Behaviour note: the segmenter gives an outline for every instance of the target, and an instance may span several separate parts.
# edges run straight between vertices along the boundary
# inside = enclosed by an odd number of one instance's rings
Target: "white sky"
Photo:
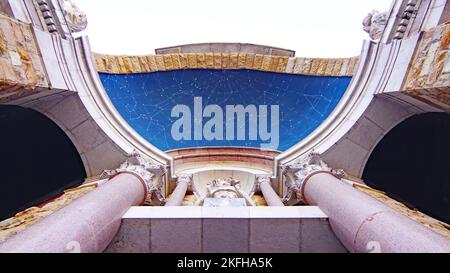
[[[393,0],[220,0],[74,0],[88,16],[88,28],[86,32],[89,36],[93,51],[100,53],[138,55],[153,54],[155,48],[193,43],[210,42],[236,42],[262,44],[295,50],[298,57],[349,57],[359,55],[363,40],[369,37],[362,29],[362,20],[372,10],[387,11]]]

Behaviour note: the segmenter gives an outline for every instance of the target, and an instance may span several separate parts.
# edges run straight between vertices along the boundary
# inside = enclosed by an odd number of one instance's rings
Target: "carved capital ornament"
[[[166,201],[161,192],[163,187],[163,177],[166,172],[166,166],[145,158],[138,152],[134,152],[129,155],[126,161],[116,170],[112,170],[104,171],[101,178],[110,178],[115,176],[121,173],[129,173],[134,175],[138,177],[145,187],[146,193],[146,197],[144,203],[150,205],[162,204]]]
[[[342,170],[333,170],[323,161],[318,153],[313,152],[309,154],[290,164],[285,165],[281,166],[282,173],[285,177],[285,181],[287,189],[283,201],[286,204],[292,205],[301,202],[306,203],[303,193],[305,184],[310,176],[315,173],[320,172],[328,172],[334,175],[339,178],[345,177],[345,172]]]

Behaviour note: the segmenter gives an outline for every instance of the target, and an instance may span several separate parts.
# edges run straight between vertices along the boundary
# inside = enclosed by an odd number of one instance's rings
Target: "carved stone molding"
[[[42,17],[45,21],[45,23],[49,32],[52,33],[56,33],[58,30],[56,26],[56,22],[50,8],[49,4],[44,0],[37,0],[37,3],[42,14]]]
[[[342,178],[346,176],[345,172],[342,170],[334,170],[327,165],[321,158],[320,154],[313,152],[306,156],[290,164],[281,166],[282,172],[285,177],[285,181],[287,189],[283,201],[286,205],[293,205],[299,203],[304,203],[305,199],[303,195],[303,188],[307,180],[313,173],[320,172],[329,172],[339,178]]]
[[[166,166],[145,158],[141,154],[137,152],[133,152],[128,158],[118,169],[114,170],[108,170],[103,172],[100,178],[108,178],[112,177],[121,173],[131,173],[139,177],[144,184],[145,184],[147,197],[146,197],[145,204],[150,205],[161,205],[165,203],[165,199],[162,193],[163,183],[163,178],[166,172]]]

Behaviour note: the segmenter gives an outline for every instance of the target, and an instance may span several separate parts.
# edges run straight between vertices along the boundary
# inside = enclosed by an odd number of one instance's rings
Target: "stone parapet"
[[[248,69],[271,72],[293,74],[321,76],[353,76],[356,72],[358,65],[359,58],[323,59],[319,58],[299,58],[283,56],[266,55],[240,52],[241,53],[182,53],[158,55],[136,56],[119,56],[98,54],[94,54],[96,64],[98,72],[102,73],[119,74],[144,73],[185,69]]]
[[[331,229],[328,218],[318,207],[242,207],[238,208],[196,207],[132,207],[122,218],[122,224],[118,233],[106,250],[109,253],[346,253],[347,251],[338,240]]]
[[[250,53],[266,55],[273,55],[280,56],[295,57],[295,51],[287,49],[276,47],[261,45],[246,43],[196,43],[192,44],[187,44],[168,47],[155,49],[155,54],[162,54],[185,53],[230,53],[234,52],[243,53]]]

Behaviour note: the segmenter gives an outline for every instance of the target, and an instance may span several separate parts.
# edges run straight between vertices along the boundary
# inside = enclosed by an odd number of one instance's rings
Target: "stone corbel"
[[[127,160],[117,169],[104,171],[100,178],[111,178],[122,173],[129,173],[138,177],[145,187],[146,191],[146,197],[144,203],[146,205],[159,206],[164,205],[165,199],[162,193],[164,178],[166,171],[166,166],[145,158],[139,152],[134,152],[129,155]]]
[[[305,183],[312,174],[320,172],[326,172],[330,173],[341,179],[347,176],[343,170],[335,170],[329,167],[321,158],[320,154],[313,152],[306,156],[290,164],[280,166],[283,174],[285,178],[286,192],[282,202],[286,205],[295,205],[301,203],[305,203],[305,199],[303,195]]]

